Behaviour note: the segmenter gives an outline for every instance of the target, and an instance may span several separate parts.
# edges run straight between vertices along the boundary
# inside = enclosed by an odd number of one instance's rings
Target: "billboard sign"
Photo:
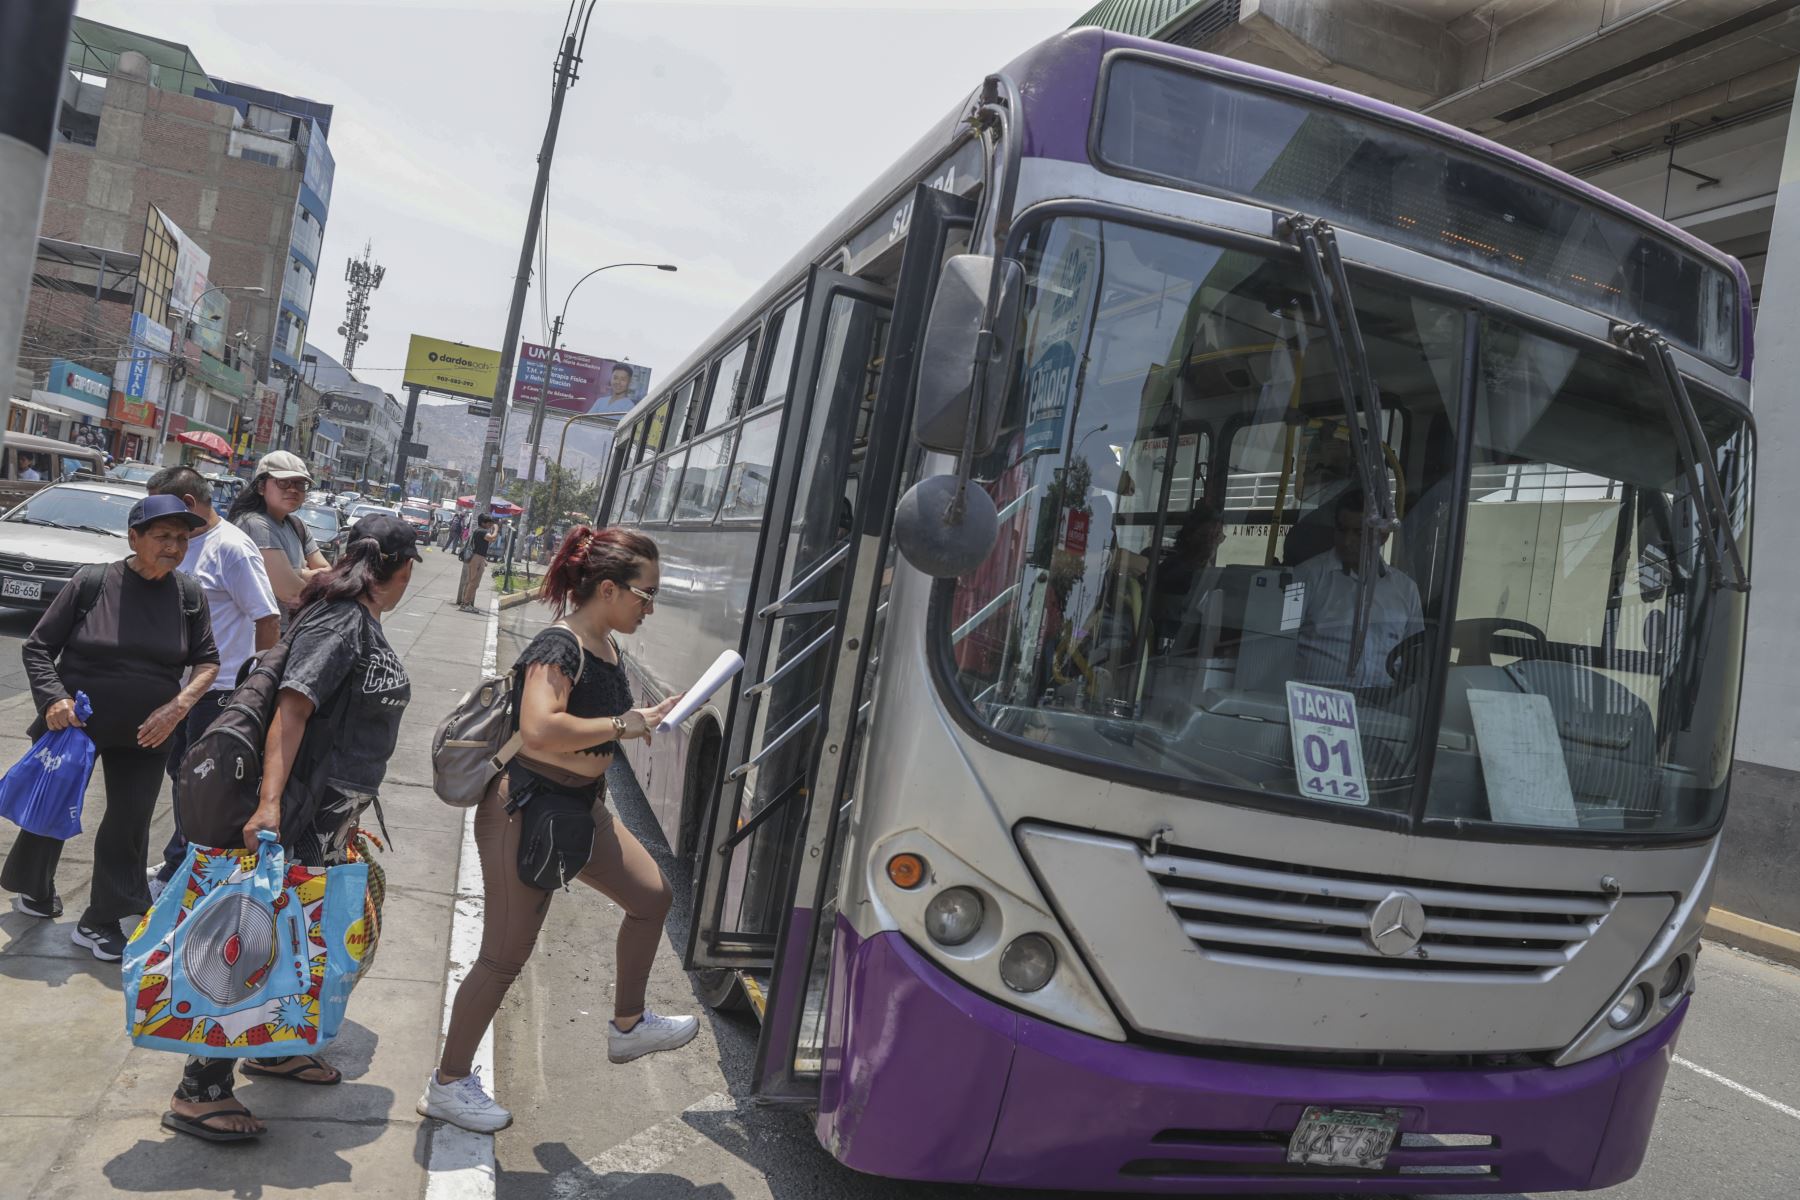
[[[402,383],[436,393],[480,401],[491,401],[498,384],[500,353],[496,351],[413,334],[410,341]]]
[[[572,414],[625,413],[648,393],[651,369],[645,366],[532,344],[523,342],[513,397],[515,403],[535,405],[547,387],[546,407]]]
[[[192,319],[197,319],[195,307],[201,297],[209,288],[210,255],[191,239],[164,213],[158,208],[157,212],[177,247],[173,280],[169,300],[171,308]]]
[[[212,290],[199,302],[194,317],[192,340],[215,359],[224,360],[226,356],[231,299],[227,292]]]
[[[49,368],[46,390],[77,404],[78,410],[104,416],[110,397],[110,381],[100,373],[62,359],[52,359]]]
[[[266,447],[270,445],[273,437],[276,418],[282,406],[282,397],[276,389],[263,385],[258,385],[257,392],[259,402],[253,444],[259,447]]]
[[[172,345],[172,334],[169,329],[140,312],[133,312],[131,319],[131,357],[124,363],[119,389],[128,399],[143,400],[150,392],[153,361],[157,354],[168,354]]]

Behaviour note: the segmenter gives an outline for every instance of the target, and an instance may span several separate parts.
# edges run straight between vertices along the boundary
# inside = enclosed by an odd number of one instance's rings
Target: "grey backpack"
[[[514,715],[516,686],[513,672],[486,677],[452,709],[436,729],[432,743],[433,787],[440,799],[453,807],[468,808],[479,804],[495,779],[517,753],[522,742]],[[580,654],[574,682],[578,684],[585,665],[585,650],[573,630],[560,622],[549,628],[562,630],[575,641]]]

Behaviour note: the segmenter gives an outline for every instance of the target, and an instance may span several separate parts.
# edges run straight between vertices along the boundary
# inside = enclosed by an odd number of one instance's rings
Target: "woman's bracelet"
[[[622,743],[627,738],[627,726],[621,715],[614,715],[612,719],[615,731],[615,741]]]

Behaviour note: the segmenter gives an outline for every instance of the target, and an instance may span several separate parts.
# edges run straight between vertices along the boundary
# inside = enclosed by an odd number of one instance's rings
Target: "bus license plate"
[[[1399,1113],[1394,1110],[1375,1112],[1328,1109],[1312,1105],[1305,1110],[1290,1140],[1286,1161],[1293,1164],[1373,1170],[1381,1169],[1398,1136]]]
[[[42,581],[7,578],[0,585],[0,596],[37,601],[42,600]]]

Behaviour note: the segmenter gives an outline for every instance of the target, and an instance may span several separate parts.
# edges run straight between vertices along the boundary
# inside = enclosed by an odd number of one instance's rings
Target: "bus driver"
[[[1383,688],[1395,683],[1386,666],[1390,652],[1409,636],[1423,631],[1422,608],[1418,589],[1413,580],[1397,568],[1377,558],[1377,577],[1369,590],[1368,623],[1361,657],[1353,671],[1349,664],[1360,580],[1358,573],[1365,521],[1363,493],[1354,489],[1339,496],[1333,506],[1334,534],[1332,548],[1301,563],[1294,571],[1294,582],[1304,587],[1304,606],[1298,633],[1295,677],[1299,680],[1354,689]],[[1383,531],[1377,536],[1384,544],[1389,534]]]

